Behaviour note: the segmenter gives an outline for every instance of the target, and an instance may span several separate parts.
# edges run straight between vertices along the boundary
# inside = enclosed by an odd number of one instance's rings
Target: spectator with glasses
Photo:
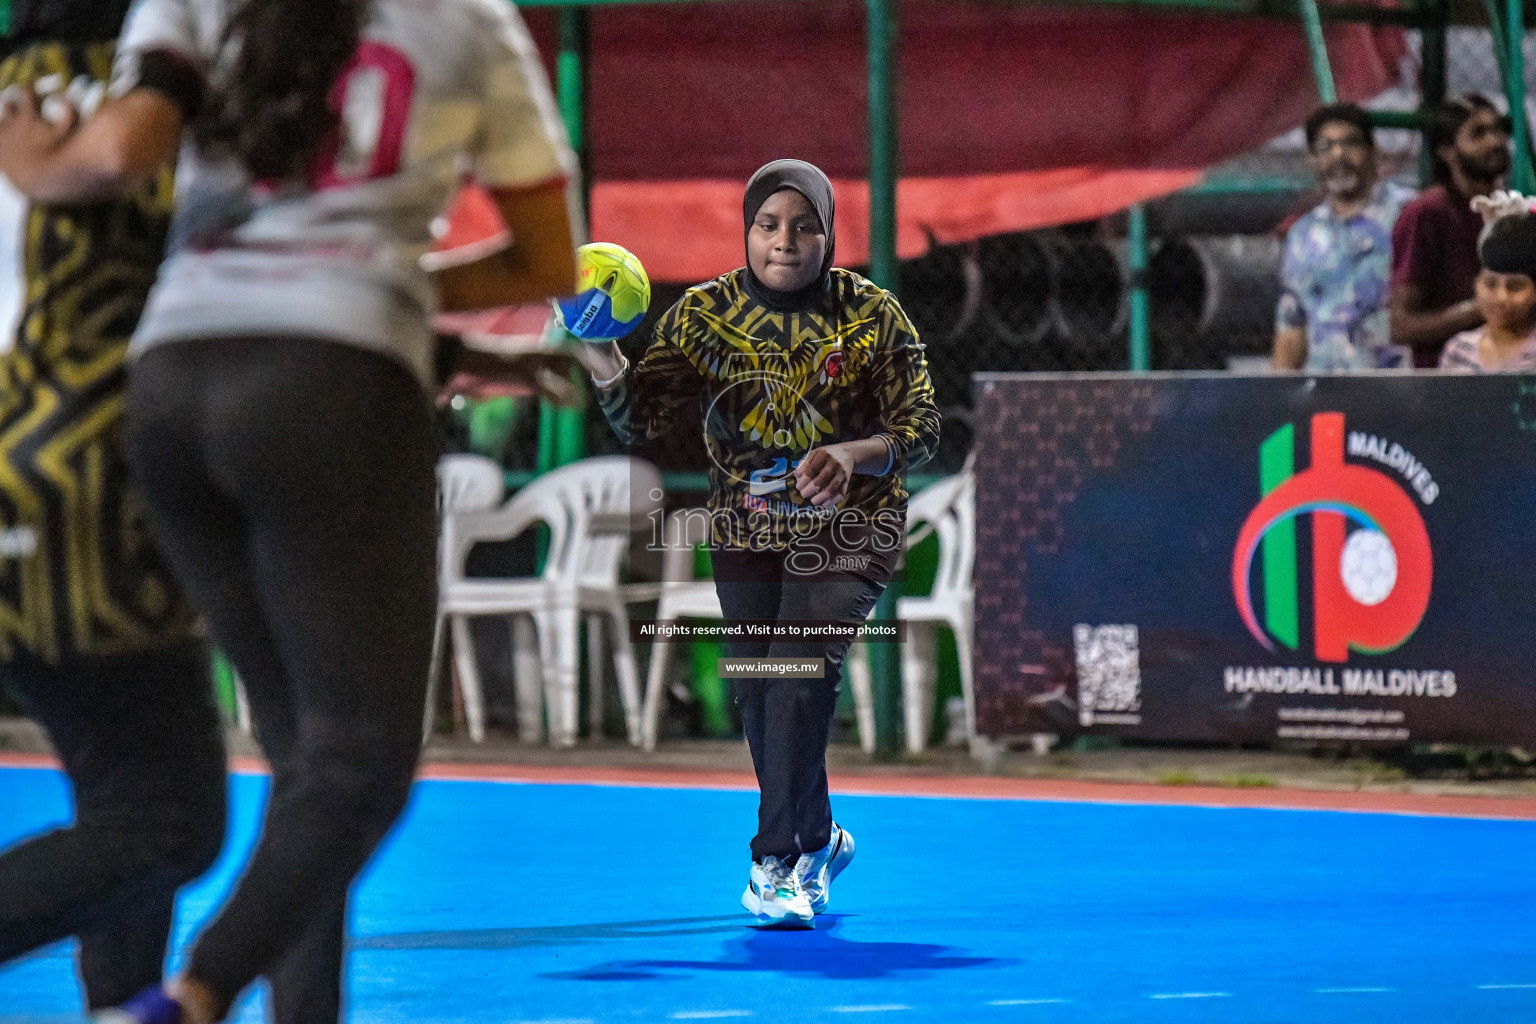
[[[1341,370],[1381,368],[1406,363],[1406,354],[1390,343],[1387,304],[1393,222],[1413,192],[1392,182],[1379,180],[1372,125],[1368,114],[1355,104],[1339,103],[1318,108],[1304,123],[1310,161],[1326,199],[1298,220],[1287,234],[1273,358],[1276,369]]]
[[[1493,194],[1510,168],[1511,123],[1484,96],[1469,94],[1445,100],[1435,114],[1424,140],[1433,153],[1436,184],[1404,207],[1393,233],[1393,264],[1390,312],[1393,341],[1413,348],[1416,365],[1434,367],[1444,344],[1456,334],[1482,326],[1484,317],[1475,297],[1475,284],[1481,270],[1477,246],[1484,219],[1471,207],[1473,199]]]

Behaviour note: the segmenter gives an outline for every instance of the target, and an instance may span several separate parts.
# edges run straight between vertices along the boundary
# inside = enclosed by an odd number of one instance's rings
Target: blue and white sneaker
[[[826,847],[811,854],[802,854],[795,868],[814,913],[819,914],[826,912],[829,905],[831,883],[848,865],[855,855],[855,846],[852,835],[834,822],[831,840]]]
[[[162,987],[157,985],[144,990],[119,1007],[100,1011],[92,1018],[93,1024],[182,1024],[184,1015],[181,1004],[165,993]]]
[[[764,927],[792,929],[814,929],[814,912],[802,886],[800,873],[776,857],[770,857],[752,865],[748,885],[741,899],[743,907],[755,916],[759,925]]]

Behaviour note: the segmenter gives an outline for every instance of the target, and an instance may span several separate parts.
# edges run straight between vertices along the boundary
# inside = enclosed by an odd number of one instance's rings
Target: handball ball
[[[599,242],[583,245],[577,251],[577,294],[571,297],[558,299],[555,304],[557,318],[564,329],[581,340],[597,342],[622,338],[638,324],[648,310],[651,292],[649,279],[643,266],[633,254],[617,244]]]

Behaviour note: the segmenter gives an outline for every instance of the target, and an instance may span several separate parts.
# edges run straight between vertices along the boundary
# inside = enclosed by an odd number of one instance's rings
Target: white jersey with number
[[[233,163],[210,161],[187,144],[178,165],[177,208],[168,256],[134,340],[133,351],[177,339],[272,335],[315,336],[363,346],[398,357],[429,382],[435,290],[419,261],[432,244],[432,225],[466,172],[492,190],[567,186],[576,180],[576,164],[535,47],[519,15],[507,0],[375,0],[356,55],[334,88],[341,110],[339,138],[318,158],[306,184],[277,190],[257,182]],[[214,81],[227,17],[239,0],[140,0],[131,13],[120,44],[112,91],[119,94],[136,87],[140,58],[151,51],[168,51]]]

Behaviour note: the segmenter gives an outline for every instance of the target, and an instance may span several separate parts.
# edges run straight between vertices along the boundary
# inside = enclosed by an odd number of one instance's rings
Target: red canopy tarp
[[[921,254],[931,237],[941,243],[1095,218],[1196,182],[1203,168],[1249,150],[1299,124],[1318,101],[1304,33],[1299,23],[1121,10],[1093,11],[1022,6],[976,0],[905,0],[900,5],[898,251],[904,258]],[[741,188],[750,172],[773,157],[797,156],[820,165],[838,184],[838,262],[862,265],[868,258],[866,27],[861,0],[756,2],[592,8],[587,136],[592,177],[591,236],[632,248],[657,280],[699,281],[742,263]],[[1406,46],[1401,30],[1337,24],[1326,30],[1340,97],[1366,99],[1393,84]],[[525,12],[553,69],[554,16],[547,10]]]

